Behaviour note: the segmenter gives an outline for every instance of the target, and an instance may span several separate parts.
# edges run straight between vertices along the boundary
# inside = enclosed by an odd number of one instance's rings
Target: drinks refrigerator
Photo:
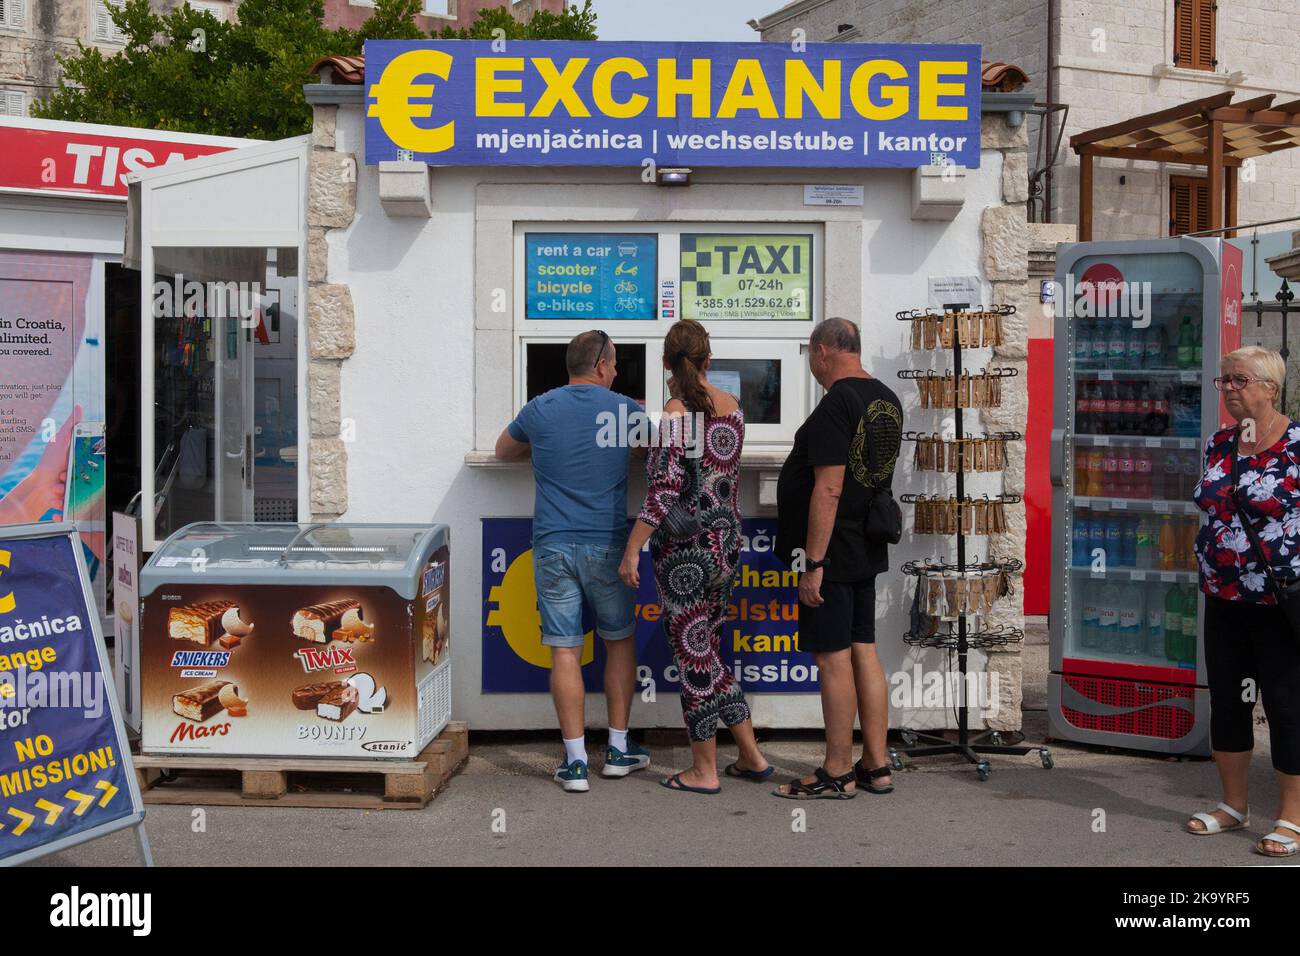
[[[1051,466],[1053,489],[1052,589],[1061,599],[1050,620],[1049,724],[1053,738],[1172,754],[1209,755],[1209,706],[1202,646],[1203,605],[1192,544],[1203,520],[1191,493],[1200,476],[1204,440],[1229,420],[1213,385],[1221,355],[1240,347],[1241,251],[1220,239],[1178,239],[1077,243],[1059,248],[1055,324],[1056,358]]]

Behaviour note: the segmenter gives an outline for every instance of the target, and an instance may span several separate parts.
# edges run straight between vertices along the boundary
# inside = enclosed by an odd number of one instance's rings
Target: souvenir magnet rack
[[[946,499],[945,507],[955,511],[955,524],[938,528],[930,524],[928,533],[952,534],[956,541],[956,563],[938,568],[968,581],[968,575],[996,567],[999,576],[1022,569],[1019,560],[994,564],[967,561],[966,539],[980,524],[984,534],[993,533],[989,509],[1005,518],[1002,506],[1022,500],[1013,495],[976,499],[966,496],[966,471],[1000,471],[1005,457],[1005,443],[1022,437],[1016,433],[988,433],[980,438],[965,435],[963,410],[1001,405],[1001,382],[1018,374],[1015,368],[995,367],[969,373],[963,364],[963,348],[982,348],[1001,344],[1004,317],[1015,313],[1015,306],[1003,305],[986,308],[939,312],[914,310],[897,313],[897,320],[911,324],[912,349],[952,351],[953,365],[951,372],[905,370],[898,373],[899,378],[918,382],[922,408],[950,411],[954,416],[954,437],[940,441],[940,453],[945,456],[945,467],[930,469],[955,474],[955,499]],[[1025,755],[1037,751],[1045,769],[1053,764],[1048,748],[1006,744],[997,730],[971,737],[967,677],[969,651],[1023,641],[1023,630],[1007,626],[983,627],[972,632],[968,625],[969,607],[962,607],[948,626],[932,634],[917,633],[910,627],[904,641],[915,646],[955,649],[959,674],[956,740],[902,729],[903,748],[890,748],[891,764],[901,770],[901,754],[918,757],[952,754],[963,756],[975,767],[981,781],[987,780],[992,768],[984,754]],[[996,469],[986,456],[982,467],[976,465],[968,449],[981,441],[1002,449]],[[916,562],[909,562],[904,571],[916,576],[919,589],[933,569]],[[902,495],[902,502],[915,504],[926,496]],[[951,467],[946,466],[948,443],[954,447]],[[918,442],[926,437],[909,433],[910,441]],[[983,523],[976,520],[983,509]]]

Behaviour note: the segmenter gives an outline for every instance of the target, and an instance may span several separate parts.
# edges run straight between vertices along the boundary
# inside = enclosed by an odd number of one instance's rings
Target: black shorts
[[[821,653],[844,650],[854,643],[875,643],[875,575],[858,581],[846,583],[823,581],[820,590],[824,603],[816,607],[806,605],[801,602],[799,606],[799,649],[806,652]]]

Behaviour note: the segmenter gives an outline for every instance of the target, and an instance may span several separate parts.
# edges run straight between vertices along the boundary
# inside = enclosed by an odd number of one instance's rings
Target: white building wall
[[[361,109],[352,105],[338,109],[335,149],[358,156],[356,215],[349,227],[328,232],[328,282],[349,286],[355,317],[355,352],[341,364],[341,415],[345,430],[355,429],[347,450],[348,521],[431,521],[449,524],[452,536],[454,715],[478,729],[554,727],[554,715],[548,695],[481,694],[481,516],[531,515],[534,488],[530,470],[473,467],[464,461],[474,447],[475,188],[484,183],[535,183],[542,197],[548,183],[627,184],[637,170],[434,169],[432,219],[389,218],[379,206],[377,167],[364,165]],[[916,388],[895,375],[903,367],[943,367],[943,359],[907,351],[907,327],[893,318],[898,310],[926,306],[926,275],[982,274],[981,217],[986,207],[1002,205],[1001,153],[985,149],[982,168],[969,172],[966,205],[953,223],[911,220],[910,171],[829,172],[770,170],[697,172],[696,182],[751,183],[758,206],[804,182],[854,182],[866,185],[860,261],[863,315],[848,316],[862,321],[865,368],[895,389],[905,405],[905,428],[937,429],[939,415],[918,409]],[[903,644],[909,596],[898,568],[908,559],[951,550],[948,539],[910,536],[890,554],[893,570],[881,580],[878,628],[882,657],[888,671],[911,670],[914,654]],[[757,726],[820,727],[820,705],[816,694],[753,694],[751,701]],[[677,696],[660,694],[657,703],[635,702],[633,726],[681,726]],[[952,482],[943,476],[913,477],[906,445],[895,484],[896,491],[946,492]],[[892,714],[894,724],[920,728],[944,726],[952,720],[945,708]],[[741,504],[746,515],[757,515],[756,472],[746,472]],[[629,494],[629,511],[637,509],[645,485],[635,471]],[[588,704],[589,722],[604,723],[604,704],[596,696]],[[997,493],[996,476],[983,476],[987,486],[971,480],[972,494]],[[931,651],[924,658],[926,669],[944,669],[947,653]],[[987,352],[971,355],[970,366],[992,364]],[[806,208],[809,222],[819,219],[817,207]],[[564,209],[551,209],[548,218],[564,219]],[[690,203],[690,189],[672,193]]]

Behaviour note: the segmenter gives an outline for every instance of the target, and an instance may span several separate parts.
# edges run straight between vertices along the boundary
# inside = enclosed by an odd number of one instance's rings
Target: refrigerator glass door
[[[1062,656],[1106,662],[1196,669],[1198,598],[1193,545],[1201,514],[1190,498],[1200,470],[1204,280],[1201,264],[1189,254],[1170,252],[1087,256],[1076,263],[1066,292],[1073,309],[1068,325],[1070,357],[1066,492],[1070,572],[1068,578],[1070,618]]]

